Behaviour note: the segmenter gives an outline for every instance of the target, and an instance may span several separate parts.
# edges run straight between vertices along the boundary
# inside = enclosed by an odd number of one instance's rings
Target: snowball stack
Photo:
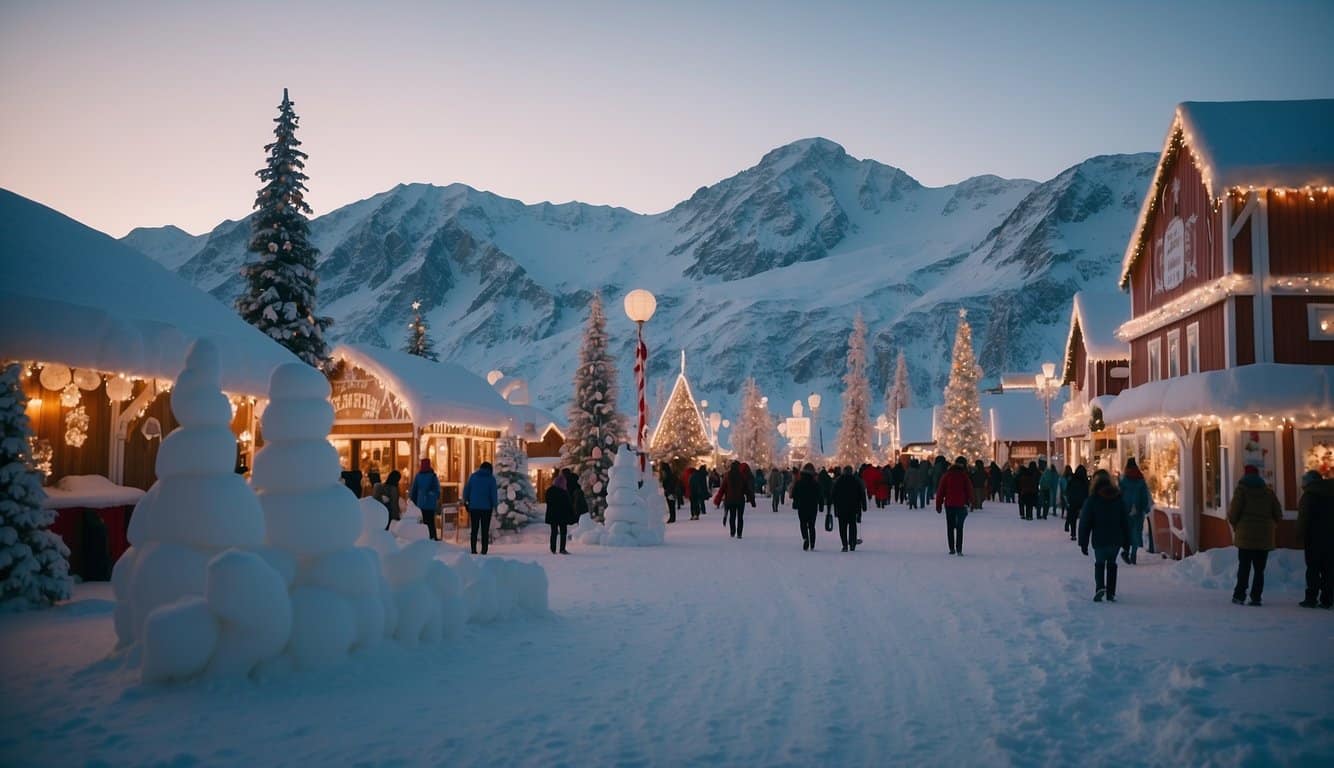
[[[580,539],[586,543],[599,543],[606,546],[649,546],[662,544],[664,538],[662,518],[654,512],[641,494],[638,482],[640,475],[634,450],[627,445],[623,445],[616,455],[609,474],[607,505],[605,516],[605,528],[600,535],[593,533],[581,534]]]
[[[387,619],[381,585],[380,560],[374,551],[355,546],[364,525],[357,499],[337,482],[340,466],[336,451],[326,439],[334,422],[329,383],[318,370],[302,364],[287,364],[275,369],[270,382],[270,401],[261,419],[266,446],[255,456],[252,483],[259,496],[267,531],[267,543],[279,560],[289,557],[295,564],[291,589],[291,637],[288,653],[290,660],[305,667],[336,661],[353,648],[372,645],[384,637]]]

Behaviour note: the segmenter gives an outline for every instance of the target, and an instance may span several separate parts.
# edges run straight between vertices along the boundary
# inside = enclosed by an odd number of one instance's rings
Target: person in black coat
[[[1077,540],[1078,519],[1089,494],[1088,472],[1082,464],[1075,469],[1073,474],[1067,482],[1065,495],[1066,503],[1066,517],[1064,529],[1069,532],[1071,541]]]
[[[567,479],[565,474],[558,473],[546,491],[546,507],[545,522],[550,526],[550,550],[552,554],[569,554],[566,549],[568,525],[573,522],[577,522],[572,498],[566,487]]]
[[[855,475],[852,466],[845,466],[833,485],[832,494],[832,502],[835,514],[839,522],[839,530],[844,552],[855,551],[857,543],[857,524],[859,517],[866,509],[866,496],[861,480]]]
[[[666,462],[662,462],[659,467],[659,480],[668,508],[669,515],[666,522],[670,524],[676,522],[676,515],[678,503],[681,493],[679,489],[679,482],[670,465]]]
[[[1088,556],[1090,542],[1094,548],[1095,564],[1095,602],[1100,602],[1105,598],[1111,602],[1115,601],[1117,578],[1116,553],[1129,545],[1131,537],[1127,506],[1106,470],[1099,470],[1094,476],[1091,494],[1085,503],[1079,515],[1078,534],[1081,551]]]
[[[690,486],[688,490],[691,499],[692,519],[699,519],[700,515],[706,514],[709,494],[709,475],[705,465],[700,465],[696,471],[691,474],[689,482]]]
[[[823,494],[816,476],[813,464],[808,462],[803,467],[791,490],[793,504],[797,511],[803,542],[803,551],[815,550],[816,532],[816,522]]]

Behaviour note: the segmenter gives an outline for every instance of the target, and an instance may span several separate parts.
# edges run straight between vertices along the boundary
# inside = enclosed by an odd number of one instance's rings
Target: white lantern
[[[86,391],[96,390],[102,383],[101,377],[95,372],[88,369],[81,368],[75,369],[72,373],[72,380],[79,389]]]
[[[818,393],[811,393],[808,398],[808,404],[812,410],[818,410],[820,407],[822,399]]]
[[[123,402],[131,398],[133,389],[132,384],[128,379],[117,376],[109,379],[106,384],[106,390],[109,400],[113,402]]]
[[[643,289],[635,289],[627,294],[624,301],[625,312],[632,321],[639,323],[647,322],[652,317],[656,310],[656,299],[652,293]]]
[[[799,418],[803,417],[804,411],[804,407],[800,400],[798,400],[793,403],[791,410],[792,416],[794,418]]]
[[[1055,377],[1055,364],[1050,362],[1042,363],[1042,368],[1043,374],[1046,378],[1051,379]]]
[[[64,366],[48,364],[42,368],[39,378],[41,384],[45,389],[56,391],[62,390],[71,382],[72,378],[71,372],[69,368]]]
[[[504,378],[503,372],[499,370],[491,370],[486,376],[488,383],[493,386],[501,379]]]

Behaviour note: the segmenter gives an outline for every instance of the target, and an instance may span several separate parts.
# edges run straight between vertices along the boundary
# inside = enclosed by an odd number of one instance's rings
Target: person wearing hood
[[[565,478],[565,489],[570,497],[572,508],[572,515],[571,524],[577,525],[581,517],[589,512],[587,499],[580,485],[579,478],[568,466],[559,473]]]
[[[722,498],[725,511],[724,522],[729,528],[729,536],[742,539],[744,524],[744,510],[746,502],[755,507],[754,491],[749,472],[743,470],[744,465],[733,460],[727,473],[722,479],[719,494]]]
[[[966,457],[958,456],[953,465],[943,473],[935,494],[935,507],[939,515],[944,507],[947,525],[947,537],[950,555],[962,555],[963,528],[974,493],[974,488],[969,475]]]
[[[437,540],[435,520],[440,498],[440,482],[428,458],[422,458],[420,464],[419,470],[414,478],[409,493],[409,497],[412,502],[421,512],[422,523],[427,526],[431,540]]]
[[[832,499],[834,513],[838,520],[842,551],[855,551],[857,544],[857,523],[862,512],[866,510],[867,496],[863,485],[851,466],[845,466],[837,479],[833,482]]]
[[[566,543],[569,524],[576,522],[573,503],[567,488],[567,477],[562,473],[557,473],[546,493],[546,507],[545,522],[550,526],[550,550],[552,554],[569,554],[566,548]]]
[[[1126,462],[1120,481],[1120,488],[1128,509],[1131,538],[1130,546],[1127,552],[1123,554],[1123,559],[1129,564],[1137,564],[1137,550],[1143,543],[1143,530],[1146,517],[1151,512],[1151,498],[1146,481],[1134,457],[1129,457]],[[1150,554],[1155,553],[1152,530],[1150,530],[1148,550]]]
[[[822,493],[813,464],[807,462],[802,468],[791,490],[793,504],[797,511],[803,542],[803,551],[815,550],[816,532],[816,522],[821,503]]]
[[[1232,600],[1235,604],[1243,604],[1249,581],[1251,606],[1261,606],[1265,571],[1269,553],[1275,546],[1277,524],[1282,518],[1282,508],[1272,489],[1266,485],[1256,466],[1247,465],[1230,501],[1227,518],[1233,530],[1234,543],[1238,552],[1238,572]]]
[[[1299,501],[1299,512],[1297,522],[1297,537],[1305,547],[1306,581],[1305,599],[1299,604],[1303,607],[1313,608],[1318,605],[1326,609],[1334,608],[1334,479],[1322,479],[1318,472],[1311,470],[1304,474],[1302,480],[1303,491]]]
[[[1090,487],[1086,468],[1081,463],[1066,482],[1065,500],[1067,509],[1064,530],[1069,532],[1071,541],[1076,541],[1078,533],[1078,521],[1090,493]]]
[[[1091,493],[1079,514],[1078,535],[1081,550],[1087,557],[1091,543],[1094,550],[1095,591],[1094,602],[1115,601],[1117,582],[1117,552],[1127,546],[1131,535],[1125,503],[1119,491],[1112,482],[1110,475],[1106,470],[1099,470],[1094,476]]]
[[[690,475],[688,492],[691,500],[692,520],[697,520],[707,512],[707,502],[709,494],[709,482],[707,468],[703,464]]]
[[[471,522],[471,534],[470,541],[472,554],[478,554],[478,541],[480,532],[482,556],[488,554],[490,537],[490,525],[493,512],[498,502],[498,490],[491,463],[483,461],[475,472],[470,475],[463,488],[462,498]]]
[[[401,494],[399,487],[401,476],[399,470],[392,470],[384,481],[373,486],[371,495],[377,500],[384,504],[388,513],[385,530],[388,530],[392,522],[401,518],[400,498]]]
[[[1056,496],[1058,492],[1059,475],[1053,465],[1048,464],[1041,474],[1039,480],[1038,519],[1047,519],[1053,509]]]

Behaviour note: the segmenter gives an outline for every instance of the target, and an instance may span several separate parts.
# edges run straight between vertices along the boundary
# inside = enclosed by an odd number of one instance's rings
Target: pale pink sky
[[[981,173],[1045,179],[1092,154],[1158,150],[1175,102],[1187,99],[1308,98],[1332,95],[1334,2],[1051,3],[735,2],[320,2],[0,2],[0,184],[119,237],[134,226],[175,224],[195,234],[249,212],[281,88],[289,87],[303,122],[300,136],[310,154],[310,201],[319,214],[403,182],[464,183],[528,202],[582,200],[655,213],[756,162],[768,148],[817,134],[939,186]],[[1264,66],[1294,56],[1293,66]]]

